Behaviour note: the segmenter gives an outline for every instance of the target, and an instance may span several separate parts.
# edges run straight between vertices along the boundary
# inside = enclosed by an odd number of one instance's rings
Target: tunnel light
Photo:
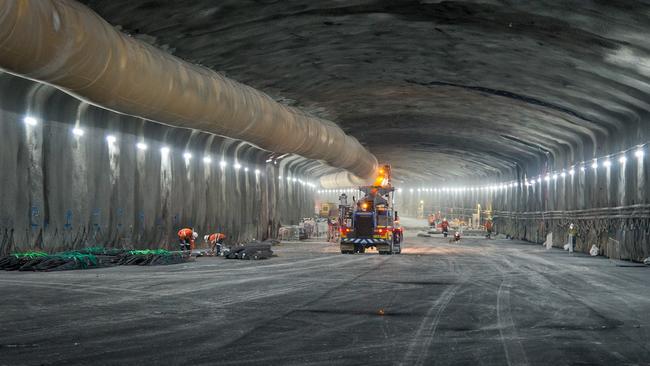
[[[184,159],[186,160],[190,160],[192,158],[192,154],[187,152],[183,154]]]
[[[603,165],[607,168],[611,167],[611,163],[612,164],[610,160],[608,159],[604,161]]]
[[[244,169],[245,172],[248,172],[249,170],[248,166],[247,168],[246,166]]]
[[[552,178],[555,180],[559,179],[558,178],[558,174],[553,174]]]
[[[290,180],[292,180],[292,182],[296,182],[297,180],[298,179],[294,177]],[[256,171],[257,173],[257,170]]]
[[[575,169],[573,168],[572,167],[569,171],[569,175],[573,176],[575,173]]]
[[[161,154],[165,156],[167,156],[170,152],[170,148],[165,146],[160,149]]]
[[[106,141],[109,142],[107,143],[111,145],[113,144],[117,141],[116,137],[112,135],[108,135],[107,137],[106,135]]]
[[[596,169],[598,168],[598,164],[597,159],[594,159],[594,160],[591,166],[593,168],[591,169]]]
[[[255,169],[255,171],[254,171],[256,175],[259,175],[260,174],[260,170],[259,169]]]
[[[280,176],[278,178],[279,180],[283,180],[281,179],[284,177]]]
[[[535,181],[537,180],[533,179],[530,181],[531,185],[533,185],[537,182]]]
[[[85,131],[82,129],[78,127],[76,127],[72,129],[73,136],[74,135],[80,137],[84,135]]]
[[[550,182],[550,177],[551,179],[550,175],[546,175],[544,178],[544,180],[548,182],[549,180]]]
[[[213,161],[212,160],[210,156],[207,156],[203,157],[203,161],[205,164],[209,164]]]
[[[241,169],[242,166],[238,163],[235,163],[234,168],[237,170]]]
[[[559,175],[563,178],[567,177],[566,176],[566,172],[563,172]]]
[[[227,166],[227,162],[223,160],[222,159],[219,163],[219,164],[221,168],[225,168]]]
[[[619,159],[619,163],[621,164],[625,164],[627,160],[626,156],[621,156]]]
[[[143,150],[147,150],[148,147],[147,144],[143,143],[144,142],[140,142],[136,144],[136,147],[140,150],[145,151]]]
[[[412,187],[409,191],[410,191],[412,194],[414,190]]]
[[[586,169],[585,166],[581,166],[580,168],[581,172],[585,172]]]
[[[644,156],[644,150],[640,148],[635,151],[635,157],[639,159],[643,158]]]
[[[29,116],[27,116],[23,118],[23,122],[27,125],[34,126],[38,124],[38,122],[36,118]]]

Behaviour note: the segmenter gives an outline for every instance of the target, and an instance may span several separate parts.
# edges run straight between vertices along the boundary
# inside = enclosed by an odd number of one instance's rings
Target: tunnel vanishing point
[[[467,365],[506,366],[650,365],[650,7],[650,2],[631,0],[343,0],[0,0],[0,365]]]

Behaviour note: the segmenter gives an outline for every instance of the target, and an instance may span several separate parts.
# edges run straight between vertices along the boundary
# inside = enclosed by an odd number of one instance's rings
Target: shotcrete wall
[[[650,256],[650,193],[648,165],[649,158],[647,148],[644,157],[640,159],[634,156],[635,148],[623,154],[618,154],[610,156],[611,166],[606,168],[601,160],[597,169],[591,168],[588,163],[584,170],[577,166],[573,175],[566,172],[564,178],[560,175],[528,186],[522,178],[515,185],[502,188],[496,182],[497,189],[474,189],[438,191],[442,188],[405,188],[395,195],[396,206],[402,215],[415,216],[440,211],[449,218],[463,215],[468,218],[480,207],[483,219],[489,215],[493,217],[496,231],[516,238],[543,244],[548,233],[553,232],[553,246],[562,247],[568,240],[568,225],[573,222],[578,228],[577,250],[586,252],[595,244],[603,255],[614,258],[640,260]],[[627,159],[623,164],[618,160],[624,155]]]
[[[302,177],[301,158],[295,159],[296,163],[280,165],[264,163],[269,153],[246,143],[186,129],[175,128],[107,111],[84,103],[52,87],[0,72],[0,172],[0,254],[27,249],[60,250],[92,245],[177,248],[175,234],[179,228],[191,226],[201,234],[217,231],[225,232],[232,242],[254,238],[261,239],[274,236],[279,225],[296,223],[299,218],[313,214],[313,189],[307,185],[278,179],[278,175]],[[83,136],[75,136],[71,131],[76,125],[84,130]],[[37,120],[36,126],[24,123],[26,115]],[[136,149],[137,142],[147,143],[147,150]],[[114,144],[107,143],[106,137],[110,134],[117,138]],[[202,160],[207,154],[213,159],[209,165]],[[161,153],[161,147],[169,147],[169,154]],[[191,160],[184,157],[185,151],[192,154]],[[226,160],[227,166],[220,167],[221,159]],[[242,167],[235,170],[235,160]]]

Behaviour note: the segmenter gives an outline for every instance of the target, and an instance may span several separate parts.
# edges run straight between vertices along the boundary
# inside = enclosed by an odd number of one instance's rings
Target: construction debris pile
[[[263,242],[254,241],[238,246],[232,247],[224,253],[224,257],[228,259],[241,259],[252,260],[267,259],[271,257],[273,253],[271,246],[279,242],[275,240],[268,240]]]
[[[188,260],[181,252],[171,252],[163,249],[149,250],[136,250],[94,247],[73,251],[69,251],[50,254],[43,252],[30,252],[16,253],[0,258],[0,270],[15,271],[52,271],[96,268],[123,265],[161,265],[181,263]]]

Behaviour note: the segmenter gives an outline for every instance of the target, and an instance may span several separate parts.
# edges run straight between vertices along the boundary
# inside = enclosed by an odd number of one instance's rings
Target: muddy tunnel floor
[[[648,267],[619,266],[616,261],[553,249],[546,251],[540,246],[514,241],[465,238],[459,246],[439,238],[408,237],[403,255],[381,256],[376,254],[338,255],[336,245],[321,243],[283,243],[273,249],[279,256],[265,261],[230,261],[219,258],[198,258],[195,263],[150,267],[123,267],[51,273],[0,273],[0,365],[78,364],[88,365],[141,364],[238,364],[289,365],[293,364],[516,365],[591,365],[650,364],[650,284]]]

